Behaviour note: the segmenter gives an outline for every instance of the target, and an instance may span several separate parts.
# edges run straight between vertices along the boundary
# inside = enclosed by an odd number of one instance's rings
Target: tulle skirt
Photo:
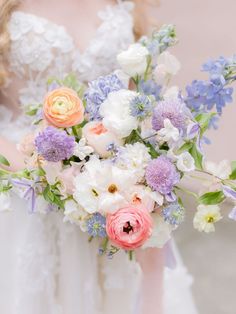
[[[139,263],[130,261],[126,253],[120,252],[112,259],[97,256],[98,245],[95,240],[88,244],[87,234],[83,233],[78,227],[69,223],[64,223],[59,213],[37,214],[29,214],[25,200],[20,199],[16,196],[12,196],[12,201],[10,207],[11,211],[0,211],[0,314],[7,314],[121,314],[141,314],[139,305],[142,295],[140,294],[143,274]],[[174,249],[177,262],[175,269],[164,269],[164,314],[197,314],[192,297],[190,288],[192,281],[183,264],[175,247]],[[159,314],[158,305],[155,313]]]

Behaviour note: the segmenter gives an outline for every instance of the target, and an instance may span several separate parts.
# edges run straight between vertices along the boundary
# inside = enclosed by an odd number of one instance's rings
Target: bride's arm
[[[0,154],[4,156],[9,161],[10,165],[10,167],[4,167],[5,169],[13,171],[16,171],[24,168],[24,160],[23,156],[17,149],[15,144],[4,138],[0,136]]]
[[[141,249],[136,252],[137,261],[138,261],[142,269],[143,275],[142,279],[141,298],[141,304],[142,314],[163,314],[163,296],[164,284],[163,280],[164,260],[164,250],[160,249],[151,248],[143,250]]]

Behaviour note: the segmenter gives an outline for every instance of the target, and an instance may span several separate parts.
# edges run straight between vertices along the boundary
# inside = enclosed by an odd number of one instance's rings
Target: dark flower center
[[[118,189],[116,185],[115,184],[111,184],[108,188],[108,192],[112,193],[113,194],[118,191]]]
[[[126,223],[123,228],[123,232],[127,233],[128,235],[132,230],[133,232],[133,227],[131,225],[129,221],[127,222]]]

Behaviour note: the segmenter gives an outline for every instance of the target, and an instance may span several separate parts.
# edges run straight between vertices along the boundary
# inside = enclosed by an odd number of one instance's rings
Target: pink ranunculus
[[[136,206],[132,205],[129,205],[120,209],[114,213],[107,216],[106,227],[107,234],[112,243],[117,246],[126,250],[132,250],[137,248],[143,245],[146,240],[151,236],[153,226],[153,222],[151,217],[147,210],[141,207]]]

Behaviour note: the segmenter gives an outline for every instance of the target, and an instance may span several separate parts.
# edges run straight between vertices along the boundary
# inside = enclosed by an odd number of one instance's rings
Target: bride
[[[192,301],[190,290],[191,279],[188,275],[176,252],[177,267],[172,270],[164,268],[171,256],[170,248],[161,250],[150,249],[142,252],[137,252],[137,262],[130,262],[124,253],[120,253],[111,260],[97,256],[96,244],[88,244],[87,237],[78,228],[66,223],[56,214],[52,213],[45,215],[31,215],[27,212],[26,204],[15,195],[10,200],[1,198],[0,239],[0,310],[1,314],[138,314],[195,314],[196,310]],[[0,6],[0,101],[1,105],[0,110],[0,153],[6,156],[10,162],[12,170],[23,168],[24,164],[22,157],[14,144],[26,133],[29,126],[26,118],[21,117],[20,110],[26,104],[40,103],[46,90],[45,82],[50,76],[62,77],[68,73],[73,72],[85,82],[109,73],[116,68],[116,55],[149,29],[147,9],[154,9],[158,3],[149,4],[141,0],[134,1],[96,0],[43,0],[39,1],[29,0],[20,1],[14,0],[2,0]]]

